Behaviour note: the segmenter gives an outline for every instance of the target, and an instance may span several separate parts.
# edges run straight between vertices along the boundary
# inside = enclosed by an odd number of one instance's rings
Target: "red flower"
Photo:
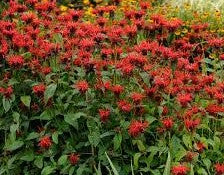
[[[82,93],[84,93],[88,90],[89,86],[86,80],[81,80],[79,81],[75,84],[75,87]]]
[[[51,68],[49,67],[42,67],[41,72],[45,75],[49,74],[50,72],[51,74]]]
[[[143,121],[133,120],[132,120],[129,126],[129,131],[128,129],[129,134],[133,137],[137,137],[140,133],[144,132],[144,131],[149,125],[150,124],[146,121],[142,122]]]
[[[186,161],[191,162],[195,156],[196,154],[196,153],[189,151],[188,151],[185,157]]]
[[[42,148],[44,148],[48,149],[52,144],[52,142],[49,136],[45,136],[41,138],[38,145],[39,146]]]
[[[224,163],[220,164],[221,163],[216,163],[215,166],[215,170],[217,175],[223,175],[224,173]]]
[[[45,91],[46,87],[44,84],[41,84],[33,86],[32,90],[33,90],[34,93],[38,96],[43,96]]]
[[[124,112],[130,112],[132,108],[131,103],[130,105],[127,101],[123,100],[119,100],[121,101],[118,101],[118,105],[119,109],[123,111]]]
[[[23,57],[18,55],[19,56],[12,56],[8,58],[8,62],[10,66],[10,67],[19,68],[23,66],[24,62],[24,61]]]
[[[189,170],[189,168],[183,165],[176,165],[178,166],[173,166],[172,170],[172,174],[175,175],[186,175]]]
[[[202,154],[203,150],[207,147],[201,142],[198,142],[197,144],[196,142],[196,148],[200,154],[201,152]]]
[[[136,92],[133,92],[131,95],[132,100],[136,103],[140,103],[144,97],[145,96],[141,94]]]
[[[123,87],[120,85],[115,85],[111,88],[112,92],[113,92],[117,95],[119,95],[124,91],[124,87]]]
[[[221,56],[220,54],[220,59],[223,60],[224,60],[224,54],[222,54]]]
[[[165,118],[167,119],[163,119],[162,122],[163,126],[168,130],[172,128],[174,123],[172,118]]]
[[[78,162],[80,158],[78,154],[74,153],[71,153],[69,157],[69,160],[72,165],[76,165]]]
[[[200,119],[196,119],[194,120],[190,119],[186,119],[184,122],[185,126],[188,131],[193,131],[200,123]]]
[[[178,94],[177,97],[178,102],[183,106],[186,106],[187,104],[187,103],[191,102],[192,98],[191,94]]]
[[[106,109],[99,109],[99,112],[100,118],[102,122],[106,122],[108,119],[110,114],[110,110]]]
[[[0,88],[0,93],[2,93],[3,94],[5,98],[10,98],[13,92],[13,90],[12,86],[10,86],[6,88]]]

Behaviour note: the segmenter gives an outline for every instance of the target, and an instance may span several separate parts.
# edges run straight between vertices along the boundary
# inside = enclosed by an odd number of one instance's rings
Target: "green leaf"
[[[100,132],[99,131],[95,131],[91,133],[89,133],[88,137],[90,144],[96,147],[99,143],[100,141]]]
[[[122,135],[119,133],[118,135],[117,133],[113,139],[114,147],[114,151],[115,151],[120,148],[122,140]]]
[[[6,147],[6,150],[11,151],[13,151],[23,146],[25,144],[23,143],[25,142],[21,141],[17,140],[19,141],[14,141],[13,143]]]
[[[61,34],[59,33],[57,33],[53,35],[53,41],[56,43],[62,44],[63,40],[63,38]]]
[[[139,158],[140,158],[142,154],[140,153],[135,153],[134,158],[134,165],[137,170],[138,168],[138,164]]]
[[[53,173],[53,172],[55,168],[50,166],[46,166],[46,168],[45,166],[41,172],[41,175],[48,175],[52,173]]]
[[[194,168],[193,170],[194,167],[195,166],[191,164],[191,166],[190,175],[194,175]]]
[[[33,151],[28,151],[24,153],[24,157],[23,155],[20,159],[26,161],[28,161],[29,162],[34,160],[34,155]]]
[[[77,170],[76,175],[83,175],[84,173],[83,172],[86,168],[86,164],[85,163],[81,165],[80,165],[78,169]]]
[[[68,156],[66,155],[62,155],[58,160],[58,165],[62,165],[66,163]]]
[[[31,99],[31,97],[29,96],[21,96],[20,98],[22,102],[25,106],[30,107]]]
[[[46,110],[44,111],[43,111],[39,117],[38,118],[38,119],[43,120],[51,120],[53,117],[53,115],[51,111],[50,110]]]
[[[47,88],[44,94],[44,99],[46,104],[50,98],[53,97],[54,94],[56,90],[57,86],[57,84],[50,84]]]
[[[34,166],[35,165],[40,169],[42,169],[43,165],[43,157],[39,156],[37,156],[34,162]]]
[[[95,165],[94,168],[96,172],[96,175],[102,175],[101,167],[101,163],[99,161],[98,165],[98,169],[97,170]]]
[[[203,162],[207,169],[208,170],[209,170],[211,166],[211,162],[208,158],[204,158],[206,159],[203,159]]]
[[[151,124],[158,119],[154,118],[156,117],[151,116],[146,116],[146,120]]]
[[[70,166],[69,175],[74,175],[75,167],[73,165],[71,168]]]
[[[31,132],[27,137],[26,140],[31,140],[39,137],[39,133],[35,132]]]
[[[86,114],[82,112],[78,112],[78,113],[73,114],[75,113],[70,113],[64,116],[64,118],[65,122],[71,125],[75,128],[78,129],[78,122],[77,121],[80,117],[85,116],[86,116]]]
[[[114,174],[115,175],[119,175],[118,171],[116,169],[111,160],[107,154],[105,151],[105,153],[111,167]]]
[[[143,151],[147,150],[146,149],[142,141],[141,140],[137,140],[137,144],[139,151],[143,152]]]
[[[165,167],[163,174],[164,175],[170,175],[170,172],[171,160],[170,152],[168,152],[168,155]]]
[[[182,139],[184,143],[187,148],[192,148],[192,144],[191,137],[190,135],[184,134]]]
[[[58,144],[58,132],[54,132],[52,135],[52,139],[55,144]]]
[[[11,101],[8,99],[4,97],[3,97],[2,101],[3,103],[3,107],[6,113],[7,112],[8,112],[11,106]]]

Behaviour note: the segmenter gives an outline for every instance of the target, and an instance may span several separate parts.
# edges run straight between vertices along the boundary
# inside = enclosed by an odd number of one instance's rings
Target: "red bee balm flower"
[[[106,122],[108,119],[110,114],[110,110],[106,109],[99,109],[99,114],[102,122]]]
[[[189,168],[183,165],[176,165],[178,166],[173,166],[172,170],[172,174],[175,175],[186,175],[189,170]]]
[[[136,103],[140,103],[144,97],[145,96],[139,93],[133,92],[131,95],[132,100]]]
[[[33,87],[32,89],[34,93],[38,96],[43,96],[46,88],[44,84],[41,84],[33,86]]]
[[[187,103],[191,102],[192,98],[191,94],[178,94],[177,99],[179,103],[183,106],[186,106],[187,104]]]
[[[52,144],[52,142],[49,136],[44,136],[44,137],[40,139],[38,146],[42,147],[40,148],[44,148],[48,149]]]
[[[78,81],[75,85],[75,89],[76,88],[82,93],[84,93],[88,90],[89,86],[86,80],[80,80],[82,81]]]
[[[162,122],[163,126],[167,129],[171,129],[172,128],[174,123],[172,118],[165,118],[167,119],[163,119]]]
[[[121,101],[117,101],[119,102],[117,103],[120,110],[122,110],[124,112],[130,112],[132,108],[131,103],[130,105],[127,101],[123,100],[119,100]]]
[[[196,148],[200,154],[201,152],[202,154],[203,150],[207,147],[201,142],[198,142],[197,144],[196,142]]]
[[[110,89],[117,95],[121,94],[124,90],[124,89],[125,88],[120,85],[115,85]]]
[[[223,175],[224,173],[224,163],[220,164],[221,163],[216,163],[215,166],[215,170],[217,175]]]
[[[69,160],[72,165],[76,165],[78,163],[79,159],[80,159],[78,154],[74,153],[72,153],[71,155],[70,153]]]
[[[10,86],[6,88],[1,88],[0,90],[0,94],[1,92],[5,97],[6,98],[10,98],[13,93],[13,90],[12,86]]]
[[[144,132],[144,131],[149,125],[150,124],[146,121],[144,122],[136,120],[135,120],[131,121],[131,122],[129,126],[129,131],[128,129],[129,134],[133,137],[137,137],[140,133]]]
[[[11,67],[19,68],[23,66],[24,62],[24,60],[22,56],[12,56],[8,58],[8,63],[10,66]]]

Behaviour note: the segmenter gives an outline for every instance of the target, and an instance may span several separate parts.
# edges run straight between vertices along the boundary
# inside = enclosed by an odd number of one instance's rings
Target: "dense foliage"
[[[224,76],[224,39],[220,33],[212,32],[209,24],[199,20],[187,21],[158,13],[158,9],[154,9],[148,1],[135,4],[135,8],[122,7],[111,5],[95,7],[89,14],[85,10],[66,9],[58,7],[54,1],[25,0],[20,3],[13,1],[7,2],[1,11],[0,24],[0,135],[0,174],[18,175],[23,174],[75,174],[80,175],[94,174],[98,175],[105,174],[125,175],[132,174],[172,175],[215,174],[222,175],[224,171]]]

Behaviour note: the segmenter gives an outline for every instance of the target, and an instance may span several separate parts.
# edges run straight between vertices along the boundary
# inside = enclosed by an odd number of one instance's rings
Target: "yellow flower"
[[[68,10],[68,7],[63,5],[61,5],[60,8],[61,11],[64,12]]]
[[[89,7],[89,9],[88,7],[85,13],[85,15],[90,16],[96,16],[92,13],[93,11],[93,7]]]
[[[83,0],[83,4],[88,5],[90,4],[89,0]]]
[[[180,31],[176,31],[175,34],[176,35],[178,36],[182,33]]]
[[[184,28],[182,31],[182,33],[186,34],[187,32],[188,34],[188,29]]]
[[[209,56],[209,58],[214,59],[216,58],[216,55],[213,53],[212,52]]]
[[[100,3],[104,0],[95,0],[96,3]]]
[[[74,7],[74,4],[68,4],[69,7]]]

